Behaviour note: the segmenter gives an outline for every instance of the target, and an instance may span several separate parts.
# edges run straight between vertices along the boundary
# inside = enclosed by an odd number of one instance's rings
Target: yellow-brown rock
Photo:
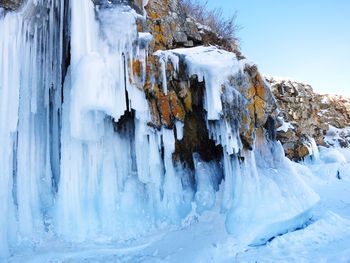
[[[303,158],[310,154],[309,150],[306,146],[302,146],[298,148],[297,149],[297,153],[300,158]]]
[[[267,81],[271,83],[272,89],[278,104],[280,110],[279,119],[289,123],[289,129],[285,131],[280,129],[277,134],[277,138],[282,142],[286,156],[294,160],[300,160],[304,157],[305,149],[299,150],[304,146],[310,147],[311,143],[311,138],[315,139],[316,143],[319,145],[329,146],[329,142],[325,142],[324,138],[331,125],[340,129],[350,126],[350,113],[345,109],[350,109],[350,99],[335,96],[321,95],[314,92],[311,86],[305,83],[284,79],[280,79],[268,78]],[[348,147],[350,144],[350,134],[343,133],[334,143]],[[277,122],[277,128],[282,125],[282,121]]]
[[[162,93],[161,94],[159,98],[160,108],[161,112],[160,112],[162,119],[162,124],[169,128],[172,126],[171,117],[171,110],[168,96],[167,96]]]
[[[140,60],[133,60],[132,63],[132,72],[134,77],[136,77],[140,78],[142,74],[142,62],[141,64]]]
[[[173,91],[172,90],[169,94],[170,98],[172,113],[173,117],[178,120],[183,121],[184,121],[185,117],[185,111],[183,106],[177,96],[175,92]]]

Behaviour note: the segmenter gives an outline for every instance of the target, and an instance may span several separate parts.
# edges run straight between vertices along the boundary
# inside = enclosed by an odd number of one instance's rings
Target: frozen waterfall
[[[280,144],[265,138],[264,134],[257,136],[254,151],[243,150],[237,130],[222,117],[221,86],[227,79],[228,74],[242,70],[242,63],[231,53],[212,47],[203,47],[157,52],[156,56],[170,57],[175,65],[181,56],[186,63],[189,75],[197,75],[200,81],[206,80],[205,109],[208,114],[207,128],[215,144],[223,146],[223,157],[220,163],[202,161],[198,155],[193,155],[195,174],[182,164],[173,160],[176,141],[183,137],[183,125],[178,121],[175,131],[166,128],[156,129],[150,126],[151,115],[146,97],[142,89],[144,78],[139,82],[132,80],[133,72],[128,62],[136,58],[143,64],[147,63],[148,45],[141,45],[146,38],[137,32],[136,19],[139,15],[129,7],[121,6],[105,9],[96,9],[92,2],[87,0],[62,1],[54,0],[29,0],[19,12],[0,15],[0,39],[0,214],[0,257],[7,257],[12,248],[25,244],[32,244],[50,235],[69,242],[99,241],[104,242],[127,240],[170,226],[180,226],[188,215],[214,209],[216,203],[220,203],[220,211],[226,218],[227,231],[249,244],[259,244],[278,234],[297,228],[310,218],[313,205],[318,201],[317,195],[304,184],[289,160],[285,158]],[[70,37],[70,54],[65,50]],[[166,93],[166,80],[163,80],[164,89]]]

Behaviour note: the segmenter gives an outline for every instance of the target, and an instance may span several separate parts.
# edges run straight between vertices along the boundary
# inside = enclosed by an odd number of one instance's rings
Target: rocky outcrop
[[[142,0],[114,0],[110,1],[104,0],[92,0],[94,4],[104,8],[112,6],[110,5],[123,4],[131,6],[136,12],[144,17],[139,17],[138,22],[138,28],[139,32],[151,32],[155,40],[154,45],[150,48],[154,51],[161,49],[171,49],[179,47],[191,47],[195,45],[202,44],[202,37],[195,21],[187,15],[182,6],[178,0],[150,0],[146,2]]]
[[[143,89],[146,95],[152,115],[152,122],[148,124],[160,130],[162,126],[173,129],[177,121],[184,125],[184,136],[182,140],[177,141],[175,158],[187,163],[193,169],[193,153],[198,152],[203,160],[220,159],[222,152],[221,146],[217,146],[211,138],[207,129],[206,114],[203,104],[205,84],[199,80],[197,75],[190,75],[184,60],[184,56],[178,55],[176,59],[177,65],[171,57],[156,56],[155,52],[159,50],[171,50],[175,48],[186,48],[205,44],[204,39],[205,32],[199,28],[198,24],[184,12],[178,1],[170,0],[166,1],[150,0],[145,7],[147,14],[146,19],[140,17],[137,22],[139,33],[150,33],[154,37],[149,46],[147,64],[138,60],[130,61],[130,66],[134,75],[133,80],[142,80],[142,73],[146,71]],[[247,149],[253,149],[257,129],[268,131],[270,138],[274,140],[273,129],[267,129],[274,120],[276,113],[276,105],[268,83],[262,78],[256,66],[243,62],[244,69],[237,75],[235,71],[228,77],[226,86],[215,87],[222,90],[222,100],[224,117],[234,129],[239,128],[239,137],[243,147]],[[166,80],[167,92],[162,88]],[[237,51],[236,58],[241,59]]]
[[[202,38],[194,20],[189,17],[184,11],[178,1],[170,0],[150,0],[145,8],[147,12],[147,25],[148,29],[153,35],[155,40],[153,50],[155,51],[161,49],[171,49],[179,47],[190,47],[196,45],[201,44]]]
[[[207,113],[204,109],[203,103],[204,95],[204,83],[199,81],[196,75],[189,75],[185,70],[184,62],[180,58],[179,65],[181,65],[177,71],[169,58],[166,66],[167,86],[171,88],[165,94],[162,89],[161,67],[158,58],[155,58],[155,65],[150,64],[148,79],[156,79],[155,84],[148,81],[145,90],[149,103],[153,117],[153,121],[152,125],[159,128],[163,126],[173,129],[177,121],[184,123],[184,139],[177,142],[177,156],[192,167],[192,156],[195,152],[199,153],[202,159],[208,161],[216,158],[221,157],[220,150],[210,138],[206,125]],[[269,86],[263,79],[255,66],[246,64],[245,68],[237,74],[234,71],[229,78],[227,84],[222,86],[222,93],[221,102],[223,106],[223,118],[229,123],[233,130],[239,129],[239,137],[243,148],[251,150],[254,145],[257,129],[265,130],[267,135],[274,139],[273,133],[274,129],[268,129],[269,122],[275,118],[277,108]]]
[[[25,0],[0,0],[0,9],[1,7],[8,10],[15,10],[19,8],[24,1]]]
[[[150,48],[153,51],[168,49],[172,49],[180,47],[191,47],[201,45],[215,45],[227,50],[234,52],[242,58],[237,44],[233,41],[230,41],[233,43],[227,43],[226,39],[220,36],[208,27],[200,24],[188,14],[185,7],[180,0],[151,0],[147,1],[141,0],[92,0],[94,4],[102,8],[107,8],[116,5],[122,4],[131,6],[137,13],[141,15],[138,20],[138,28],[139,32],[151,32],[155,40],[153,44]]]
[[[269,133],[270,139],[277,139],[281,141],[284,147],[286,155],[291,159],[299,160],[311,154],[312,138],[319,145],[334,145],[347,146],[349,143],[347,131],[343,128],[350,126],[349,121],[348,100],[338,97],[325,96],[314,93],[310,85],[289,81],[278,81],[274,79],[269,79],[267,84],[254,65],[246,65],[241,75],[232,75],[230,80],[231,84],[240,95],[241,104],[237,104],[223,100],[225,119],[230,120],[236,120],[239,125],[240,139],[245,148],[251,149],[255,139],[257,129],[261,128]],[[127,1],[133,6],[138,6],[137,10],[145,9],[144,18],[138,19],[138,32],[151,32],[154,40],[150,43],[146,69],[142,69],[142,64],[137,61],[130,62],[137,76],[144,70],[146,71],[146,80],[144,88],[153,117],[152,125],[158,128],[162,126],[173,128],[177,120],[184,123],[188,128],[188,117],[193,125],[193,134],[187,134],[186,138],[191,138],[185,145],[192,145],[185,155],[190,157],[195,149],[204,149],[203,141],[209,142],[209,138],[203,130],[199,129],[206,139],[200,139],[201,143],[193,139],[198,131],[197,127],[202,127],[206,112],[193,109],[203,108],[202,103],[198,98],[204,98],[200,91],[202,85],[195,76],[186,75],[186,67],[179,56],[179,69],[172,63],[171,59],[167,59],[165,67],[167,86],[172,88],[165,94],[162,89],[163,81],[162,62],[159,58],[153,55],[155,51],[212,44],[227,50],[227,46],[220,42],[220,38],[209,29],[198,23],[186,12],[178,0],[149,0],[145,7],[132,1]],[[243,59],[236,45],[235,46],[228,51],[235,52],[237,59]],[[275,97],[280,111],[277,119]],[[213,156],[217,156],[215,147],[210,147]],[[270,94],[269,82],[272,86],[273,95]],[[180,154],[182,160],[191,160]],[[232,105],[241,105],[240,107],[232,108]],[[278,131],[276,135],[274,131],[276,127]],[[178,149],[185,149],[179,145]],[[334,126],[336,130],[330,128]]]
[[[310,149],[313,138],[317,145],[329,146],[338,145],[342,147],[348,147],[350,140],[345,128],[350,127],[350,99],[339,96],[322,95],[315,93],[310,85],[304,83],[288,80],[283,80],[271,78],[267,78],[267,81],[271,83],[273,93],[276,98],[278,106],[280,110],[277,124],[277,139],[281,141],[285,150],[286,155],[293,160],[300,160],[310,154]]]

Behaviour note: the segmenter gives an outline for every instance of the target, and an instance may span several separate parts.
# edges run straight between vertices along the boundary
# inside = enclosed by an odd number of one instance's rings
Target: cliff
[[[350,139],[349,133],[350,121],[350,99],[340,96],[323,95],[315,93],[310,85],[300,82],[280,79],[266,78],[271,85],[273,93],[277,101],[277,104],[280,111],[278,115],[277,134],[277,139],[281,141],[288,157],[295,160],[300,160],[309,155],[312,155],[312,147],[313,139],[319,145],[329,147],[335,146],[344,148],[349,147]]]
[[[210,137],[206,122],[209,106],[205,105],[204,98],[209,99],[212,95],[208,89],[217,90],[221,89],[223,93],[227,92],[236,93],[235,101],[227,101],[224,95],[216,94],[216,100],[220,100],[223,105],[221,116],[229,122],[233,129],[239,129],[239,143],[243,149],[253,149],[255,137],[257,128],[269,133],[270,138],[274,138],[273,124],[276,113],[276,105],[269,86],[259,73],[257,67],[243,60],[236,45],[232,44],[231,54],[221,49],[223,43],[222,37],[213,33],[208,29],[203,31],[203,25],[199,24],[187,14],[179,1],[169,1],[149,0],[143,9],[141,1],[124,1],[136,8],[140,16],[136,19],[137,29],[140,35],[150,33],[152,37],[147,50],[147,58],[143,60],[135,58],[127,63],[132,74],[129,78],[130,82],[143,89],[147,100],[152,117],[149,125],[158,129],[165,127],[174,129],[176,122],[181,122],[184,127],[184,138],[176,143],[175,159],[181,160],[194,169],[192,156],[196,151],[207,161],[221,157],[220,149]],[[201,56],[201,54],[209,54],[208,58],[203,67],[206,70],[219,66],[214,62],[221,57],[224,61],[228,55],[232,61],[226,62],[239,65],[240,70],[233,69],[231,65],[220,65],[222,70],[232,70],[221,79],[209,79],[210,75],[199,76],[198,72],[185,70],[192,66],[187,62],[192,55]],[[193,53],[178,49],[211,44],[217,47],[193,49]],[[107,8],[120,1],[115,1],[111,4],[104,1],[93,1],[101,8]],[[159,51],[177,49],[177,50],[166,52]],[[199,64],[195,66],[203,66]]]

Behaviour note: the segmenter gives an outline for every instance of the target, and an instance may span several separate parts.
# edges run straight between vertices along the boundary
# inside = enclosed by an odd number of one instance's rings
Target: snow
[[[346,127],[342,129],[334,127],[335,126],[329,125],[329,128],[324,139],[325,143],[331,146],[337,147],[341,147],[339,140],[342,140],[342,136],[340,135],[346,135],[344,136],[349,137],[350,135],[350,127]]]
[[[155,55],[167,58],[173,58],[175,55],[181,57],[187,66],[187,72],[189,76],[197,75],[199,81],[201,82],[205,80],[206,85],[205,108],[208,113],[208,120],[219,120],[222,112],[221,97],[222,92],[221,87],[224,83],[228,81],[229,76],[235,75],[237,73],[242,70],[245,64],[243,62],[239,62],[234,53],[221,50],[213,46],[206,47],[200,46],[201,47],[175,49],[170,51],[157,51]],[[173,65],[177,65],[174,68],[178,68],[177,63],[173,61]],[[162,64],[163,72],[165,72],[165,65]]]
[[[307,87],[304,88],[311,88],[311,85],[309,83],[303,82],[299,80],[295,79],[291,77],[283,76],[271,76],[266,74],[265,73],[264,78],[271,82],[281,82],[292,83],[296,83]]]
[[[53,239],[47,243],[39,245],[34,253],[30,248],[21,248],[20,252],[11,257],[8,262],[137,262],[286,262],[348,262],[350,258],[350,198],[348,191],[350,184],[350,169],[345,170],[342,176],[342,180],[337,179],[336,174],[328,172],[333,163],[321,162],[322,163],[304,165],[292,163],[293,167],[319,195],[321,199],[315,208],[311,220],[304,225],[298,230],[289,232],[276,237],[263,245],[257,246],[250,246],[244,245],[234,236],[227,234],[224,225],[224,218],[220,212],[220,200],[222,196],[222,191],[216,192],[216,201],[213,209],[198,213],[196,207],[192,207],[192,213],[183,222],[181,228],[162,230],[148,236],[122,243],[110,243],[101,245],[97,243],[85,243],[78,246],[73,244],[59,242]],[[338,149],[340,154],[349,154],[349,149],[345,150]],[[321,152],[321,159],[329,149],[325,149]],[[350,165],[348,161],[346,165]]]
[[[290,129],[294,129],[294,126],[290,123],[283,120],[283,117],[279,117],[279,119],[282,124],[280,127],[278,127],[276,131],[281,131],[286,132]]]

